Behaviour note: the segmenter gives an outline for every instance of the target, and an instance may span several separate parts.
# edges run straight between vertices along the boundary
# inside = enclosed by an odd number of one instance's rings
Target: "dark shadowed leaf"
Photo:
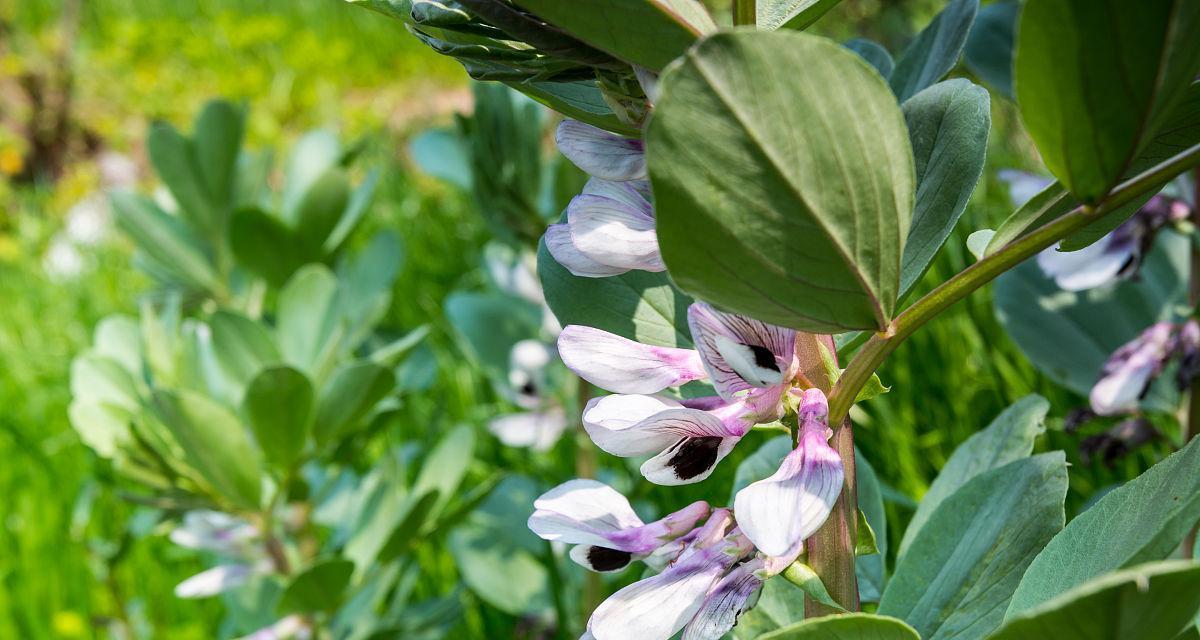
[[[856,572],[859,583],[860,600],[870,602],[878,602],[886,583],[887,575],[885,560],[888,554],[888,531],[881,487],[873,467],[861,452],[856,449],[856,475],[858,500],[860,511],[873,534],[877,553],[858,556],[856,560]]]
[[[899,261],[911,219],[913,191],[911,149],[901,111],[879,75],[855,54],[830,41],[795,31],[764,33],[737,32],[716,34],[692,49],[659,83],[662,95],[647,133],[647,148],[662,255],[674,279],[683,289],[715,304],[775,324],[824,333],[853,329],[882,328],[890,321],[899,285]],[[824,89],[835,85],[842,89],[834,94]]]
[[[541,310],[531,303],[515,298],[494,294],[456,292],[447,297],[444,306],[444,311],[449,322],[461,338],[464,350],[490,375],[507,377],[510,353],[514,345],[521,340],[537,337],[541,321]]]
[[[1021,4],[1016,0],[1002,0],[988,5],[980,9],[968,36],[964,51],[964,63],[975,75],[1006,97],[1013,99],[1013,58],[1016,24]]]
[[[354,563],[348,560],[335,558],[318,562],[295,576],[288,585],[281,598],[278,607],[279,614],[300,613],[330,612],[337,609],[354,570]]]
[[[936,16],[898,58],[890,80],[891,87],[902,102],[942,79],[956,64],[965,44],[979,6],[979,0],[950,0],[944,10]]]
[[[313,436],[318,445],[325,445],[350,432],[368,415],[375,405],[394,389],[395,379],[391,370],[369,361],[358,361],[343,366],[334,373],[319,394],[316,417],[313,428]]]
[[[888,51],[881,45],[871,40],[860,38],[856,38],[846,41],[843,45],[860,56],[879,72],[885,79],[890,76],[894,68],[894,62]]]

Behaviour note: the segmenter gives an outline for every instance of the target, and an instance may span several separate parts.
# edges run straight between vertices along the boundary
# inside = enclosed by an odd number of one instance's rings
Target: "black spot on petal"
[[[759,345],[746,345],[752,352],[757,366],[761,368],[779,372],[774,354],[768,349]]]
[[[628,552],[596,546],[592,546],[588,550],[586,555],[588,563],[594,570],[602,572],[618,570],[626,566],[631,562],[632,554]]]
[[[677,477],[682,480],[686,480],[697,477],[712,467],[717,459],[719,446],[723,438],[716,436],[705,436],[705,437],[683,438],[672,447],[675,451],[674,455],[667,461],[667,466],[673,469]]]

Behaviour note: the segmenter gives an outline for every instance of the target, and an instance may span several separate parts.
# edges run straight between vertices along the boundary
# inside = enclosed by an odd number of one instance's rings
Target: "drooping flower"
[[[803,391],[797,413],[800,424],[799,445],[787,455],[776,473],[742,489],[735,495],[734,508],[743,531],[759,550],[770,556],[785,556],[798,553],[803,542],[825,522],[842,489],[844,473],[840,455],[827,443],[832,433],[827,424],[828,404],[824,395],[818,388]]]
[[[698,522],[709,515],[710,509],[706,502],[696,502],[659,520],[646,524],[638,517],[625,497],[610,487],[594,480],[578,479],[567,482],[544,494],[534,502],[535,511],[528,520],[528,527],[542,538],[574,545],[569,556],[579,564],[595,571],[606,572],[624,569],[630,562],[647,558],[660,548],[692,530]]]
[[[175,544],[192,549],[205,551],[221,556],[222,562],[185,580],[175,587],[175,596],[182,598],[201,598],[214,596],[245,584],[256,576],[270,574],[272,565],[261,543],[258,529],[249,523],[220,512],[199,510],[186,513],[181,525],[173,530],[169,537]]]
[[[580,544],[571,550],[571,557],[592,570],[617,570],[638,558],[660,572],[619,590],[600,605],[591,616],[584,639],[605,640],[627,639],[667,640],[682,631],[686,640],[719,640],[736,625],[739,614],[751,607],[764,581],[781,572],[798,557],[800,544],[786,556],[767,556],[740,527],[735,510],[721,509],[709,510],[705,503],[696,503],[652,524],[643,525],[621,495],[606,486],[591,480],[574,480],[552,490],[536,501],[537,510],[529,520],[530,528],[545,539]]]
[[[571,161],[592,176],[581,194],[570,202],[566,211],[566,222],[549,226],[545,235],[546,246],[554,259],[578,277],[603,277],[621,274],[631,270],[665,271],[655,232],[655,220],[646,173],[645,156],[641,140],[625,138],[580,122],[568,120],[559,125],[556,138],[560,151]]]
[[[1089,397],[1092,410],[1098,415],[1109,416],[1136,410],[1139,399],[1146,393],[1152,380],[1161,372],[1172,353],[1174,325],[1168,322],[1158,322],[1142,332],[1138,337],[1117,349],[1103,365],[1099,379],[1090,392]]]
[[[585,428],[598,446],[615,455],[627,457],[653,455],[642,468],[643,476],[658,484],[684,484],[703,480],[754,424],[776,420],[783,416],[783,395],[793,383],[799,365],[795,354],[796,332],[716,310],[704,303],[695,303],[688,308],[689,325],[696,349],[648,346],[592,327],[566,326],[559,338],[559,352],[566,366],[590,383],[618,394],[591,400],[582,415]],[[709,380],[719,396],[678,401],[652,394],[696,380]]]
[[[1097,287],[1136,274],[1159,232],[1164,228],[1187,219],[1192,209],[1183,201],[1158,193],[1131,217],[1114,230],[1089,246],[1076,251],[1063,252],[1056,248],[1049,248],[1038,255],[1038,263],[1044,273],[1065,291],[1081,291]]]
[[[510,367],[506,386],[500,386],[500,392],[525,411],[496,417],[488,423],[489,430],[508,446],[531,448],[536,451],[546,451],[556,443],[568,424],[566,413],[552,392],[548,372],[556,356],[551,346],[537,340],[528,339],[517,342],[510,351]]]

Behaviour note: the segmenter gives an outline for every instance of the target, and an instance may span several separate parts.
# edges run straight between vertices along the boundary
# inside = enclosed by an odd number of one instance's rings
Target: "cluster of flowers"
[[[801,422],[801,446],[788,456],[777,473],[738,492],[733,509],[711,508],[706,502],[696,502],[652,523],[644,524],[621,493],[593,480],[570,480],[538,498],[528,526],[542,538],[571,545],[570,558],[590,570],[604,572],[621,570],[637,559],[660,572],[624,588],[607,599],[592,613],[584,639],[611,640],[636,637],[651,640],[666,640],[682,630],[683,640],[719,640],[734,626],[740,613],[747,609],[765,580],[787,568],[803,550],[803,541],[824,522],[844,480],[840,460],[825,442],[829,435],[825,396],[812,388],[802,394],[797,414]]]

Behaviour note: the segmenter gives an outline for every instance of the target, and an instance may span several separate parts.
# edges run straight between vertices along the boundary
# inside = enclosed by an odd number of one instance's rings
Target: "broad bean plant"
[[[1188,174],[1200,164],[1200,5],[1188,0],[1130,2],[953,0],[900,52],[861,38],[840,43],[808,32],[837,0],[735,0],[719,15],[694,0],[350,0],[401,21],[414,36],[459,61],[474,79],[501,82],[564,116],[553,135],[558,151],[587,177],[563,208],[547,210],[532,194],[555,191],[538,165],[536,134],[498,116],[493,104],[459,126],[458,151],[472,167],[468,185],[510,246],[507,264],[527,264],[517,248],[537,238],[537,276],[521,311],[529,341],[557,341],[554,353],[513,342],[488,354],[499,387],[524,394],[531,370],[560,362],[590,386],[576,391],[582,412],[540,397],[528,407],[556,419],[544,433],[492,427],[511,443],[540,447],[578,420],[597,450],[634,461],[644,483],[669,487],[704,483],[752,430],[780,432],[741,464],[728,500],[681,500],[655,505],[658,519],[642,518],[622,492],[596,477],[568,478],[528,504],[528,529],[592,572],[619,572],[643,564],[577,628],[559,605],[559,630],[598,640],[760,638],[1173,638],[1192,634],[1200,604],[1200,566],[1192,560],[1200,511],[1200,405],[1190,400],[1200,349],[1195,313],[1200,264],[1193,247],[1196,190]],[[1035,451],[1049,405],[1035,395],[1017,402],[958,448],[926,494],[890,556],[879,483],[855,446],[854,403],[887,390],[875,373],[901,343],[956,303],[994,281],[997,312],[1012,338],[1046,374],[1089,399],[1070,422],[1112,424],[1092,452],[1109,459],[1157,435],[1177,451],[1066,522],[1068,468],[1063,451]],[[1003,174],[1013,189],[1014,211],[998,228],[974,230],[967,244],[977,261],[931,288],[916,286],[958,224],[984,170],[992,101],[1012,101],[1048,175]],[[497,326],[481,297],[460,297],[447,305],[455,325]],[[542,322],[542,299],[558,323]],[[888,438],[886,425],[865,437]],[[559,593],[579,583],[558,580]]]

